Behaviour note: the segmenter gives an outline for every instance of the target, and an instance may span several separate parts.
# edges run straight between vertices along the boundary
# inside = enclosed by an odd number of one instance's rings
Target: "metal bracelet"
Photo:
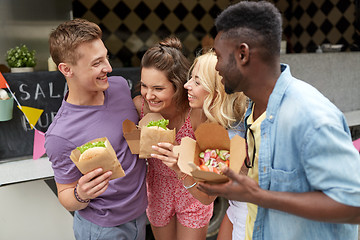
[[[184,188],[188,190],[188,189],[192,188],[197,185],[197,182],[193,183],[192,185],[188,186],[185,186],[184,184]]]

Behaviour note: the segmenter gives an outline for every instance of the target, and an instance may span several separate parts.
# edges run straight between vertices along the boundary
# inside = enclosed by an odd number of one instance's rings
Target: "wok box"
[[[138,126],[133,122],[128,119],[123,121],[123,135],[127,142],[132,153],[133,154],[139,154],[139,158],[150,158],[152,153],[158,153],[152,149],[152,145],[156,145],[160,142],[167,142],[174,143],[176,133],[175,129],[163,131],[158,129],[148,128],[144,127],[151,121],[155,121],[163,119],[162,115],[158,113],[148,113],[140,120]]]
[[[181,171],[193,177],[198,181],[201,181],[213,184],[226,182],[230,179],[224,175],[218,174],[217,173],[200,170],[199,165],[199,153],[207,149],[212,149],[229,150],[230,154],[229,168],[237,173],[239,173],[246,157],[246,150],[245,139],[236,134],[230,141],[227,130],[217,123],[201,123],[195,132],[196,140],[188,137],[182,138],[180,146],[174,146],[174,151],[179,154],[178,160],[178,164]]]

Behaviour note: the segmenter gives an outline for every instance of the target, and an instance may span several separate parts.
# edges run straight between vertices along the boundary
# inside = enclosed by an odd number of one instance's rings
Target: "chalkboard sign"
[[[35,127],[40,131],[45,132],[51,123],[58,110],[61,105],[62,100],[67,90],[67,85],[65,79],[61,73],[57,71],[52,72],[42,71],[37,72],[25,73],[4,73],[3,75],[21,106],[31,107],[44,110]],[[13,118],[8,121],[0,121],[0,161],[6,161],[26,156],[32,156],[33,150],[34,133],[21,110],[16,107],[18,103],[14,102]],[[108,76],[122,76],[127,79],[133,96],[137,94],[134,89],[140,80],[140,68],[117,68]]]

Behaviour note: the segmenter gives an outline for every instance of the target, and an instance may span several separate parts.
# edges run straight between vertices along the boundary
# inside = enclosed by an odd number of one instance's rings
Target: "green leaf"
[[[104,142],[102,141],[97,141],[99,142],[88,143],[83,145],[79,147],[76,148],[80,151],[81,154],[87,150],[91,148],[98,147],[104,147],[104,148],[106,147]]]
[[[10,68],[11,67],[34,67],[36,64],[36,60],[35,55],[36,51],[35,50],[29,51],[26,45],[22,44],[24,45],[18,46],[17,46],[8,50],[6,56],[6,60]]]
[[[147,126],[147,127],[156,126],[160,127],[166,130],[167,130],[167,125],[169,124],[169,120],[165,119],[161,119],[157,121],[150,121]]]

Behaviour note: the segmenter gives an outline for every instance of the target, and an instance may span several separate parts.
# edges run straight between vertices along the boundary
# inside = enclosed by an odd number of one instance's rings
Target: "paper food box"
[[[123,123],[123,134],[128,144],[130,149],[133,154],[139,154],[139,158],[150,158],[152,153],[158,153],[152,149],[152,145],[156,145],[160,142],[167,142],[174,143],[176,133],[175,129],[169,130],[159,129],[146,127],[150,121],[155,121],[159,120],[164,119],[159,113],[148,113],[140,120],[138,126],[133,122],[127,119]]]
[[[111,170],[112,174],[111,179],[119,178],[125,176],[125,173],[122,167],[112,146],[106,137],[98,138],[88,142],[82,145],[82,146],[91,144],[99,141],[104,142],[105,148],[102,150],[93,154],[87,158],[79,161],[81,154],[80,150],[78,148],[74,149],[71,153],[70,158],[75,164],[81,173],[85,174],[97,168],[102,168],[104,172]]]
[[[237,173],[239,173],[246,157],[246,150],[245,139],[237,135],[230,140],[228,134],[227,130],[217,123],[201,123],[195,132],[196,140],[188,137],[182,138],[181,145],[175,147],[173,150],[179,154],[178,163],[180,169],[183,172],[194,177],[198,181],[202,181],[210,183],[223,183],[229,181],[228,177],[218,173],[200,170],[199,166],[200,162],[199,157],[199,153],[204,151],[207,149],[216,149],[229,150],[230,155],[229,164],[229,168]]]

